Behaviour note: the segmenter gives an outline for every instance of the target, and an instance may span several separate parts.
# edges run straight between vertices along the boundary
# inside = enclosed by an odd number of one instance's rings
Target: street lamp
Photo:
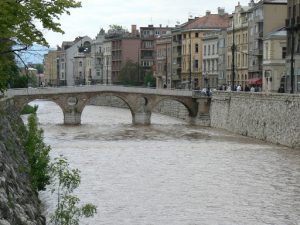
[[[232,24],[233,28],[232,33],[232,44],[231,48],[232,56],[232,79],[231,83],[232,81],[232,86],[231,90],[234,91],[235,75],[235,47],[236,49],[235,42],[235,35],[234,20],[234,16],[233,14],[232,20]]]
[[[204,72],[204,80],[206,91],[206,95],[208,96],[209,95],[208,82],[208,76],[207,72]]]

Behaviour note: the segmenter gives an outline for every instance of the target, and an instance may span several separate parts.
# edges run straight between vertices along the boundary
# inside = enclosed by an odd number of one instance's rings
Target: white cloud
[[[221,1],[215,0],[184,0],[128,0],[82,0],[82,8],[70,10],[71,15],[63,15],[60,20],[60,22],[65,33],[64,35],[58,34],[48,31],[45,32],[45,36],[51,46],[61,45],[62,41],[72,40],[78,36],[88,35],[92,38],[94,38],[101,28],[108,29],[110,24],[116,24],[121,25],[126,28],[130,29],[131,24],[135,24],[139,27],[151,24],[158,26],[159,24],[173,26],[176,24],[176,20],[182,23],[187,21],[189,15],[196,16],[200,16],[205,14],[206,10],[210,10],[214,13],[216,13],[218,7],[223,7],[227,12],[231,13],[238,1],[226,0]],[[241,5],[247,5],[250,0],[240,0]]]

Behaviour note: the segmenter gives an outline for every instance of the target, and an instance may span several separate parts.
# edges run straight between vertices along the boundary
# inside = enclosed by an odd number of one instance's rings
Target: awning
[[[248,84],[257,85],[262,85],[262,78],[251,78],[253,79],[249,79],[247,82]]]

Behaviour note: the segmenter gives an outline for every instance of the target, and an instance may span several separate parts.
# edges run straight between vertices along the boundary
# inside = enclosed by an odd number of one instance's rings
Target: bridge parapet
[[[7,95],[14,98],[16,107],[21,110],[23,106],[36,99],[44,99],[53,101],[59,105],[64,114],[64,123],[66,124],[77,125],[81,123],[81,115],[84,108],[90,102],[92,98],[103,95],[110,95],[115,96],[123,100],[131,111],[133,124],[149,125],[151,122],[151,115],[154,108],[158,103],[164,100],[174,100],[180,102],[187,108],[190,117],[193,124],[204,116],[205,118],[209,117],[210,98],[203,96],[193,96],[192,91],[160,89],[137,88],[118,86],[96,86],[69,87],[59,88],[48,88],[12,89],[8,90]]]

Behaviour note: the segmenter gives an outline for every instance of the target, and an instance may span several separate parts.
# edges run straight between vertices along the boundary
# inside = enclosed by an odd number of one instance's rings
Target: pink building
[[[140,38],[135,25],[132,25],[132,28],[131,33],[124,35],[118,36],[111,39],[112,47],[111,52],[112,50],[112,83],[118,83],[120,82],[119,77],[120,72],[122,68],[126,63],[127,61],[131,61],[134,63],[138,63],[139,59],[139,54]]]

